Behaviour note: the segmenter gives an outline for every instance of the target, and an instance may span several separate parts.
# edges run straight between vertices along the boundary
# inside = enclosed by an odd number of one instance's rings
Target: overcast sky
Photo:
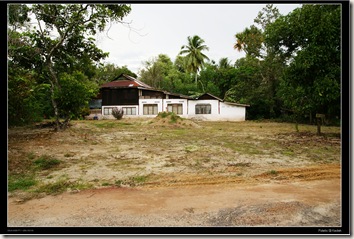
[[[143,68],[143,62],[158,56],[160,54],[166,54],[174,61],[180,50],[182,45],[187,44],[187,36],[199,35],[210,49],[204,53],[211,59],[218,62],[220,58],[227,57],[233,65],[235,60],[244,56],[244,52],[239,52],[233,49],[235,41],[235,34],[243,31],[246,27],[250,27],[259,13],[266,4],[204,4],[131,4],[131,13],[123,20],[130,23],[130,27],[119,24],[115,24],[111,25],[108,31],[97,36],[97,44],[99,48],[106,52],[110,53],[108,58],[104,62],[114,63],[118,66],[122,66],[126,65],[130,70],[138,74],[139,69]],[[282,15],[286,15],[296,8],[302,6],[299,4],[274,4],[279,10]]]

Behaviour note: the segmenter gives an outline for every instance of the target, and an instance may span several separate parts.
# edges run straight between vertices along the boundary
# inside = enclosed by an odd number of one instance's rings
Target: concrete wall
[[[222,102],[220,102],[220,115],[221,119],[225,120],[236,121],[245,121],[246,111],[246,107],[242,106],[238,106],[229,104]]]
[[[183,117],[187,117],[188,115],[188,100],[186,99],[164,99],[163,102],[163,111],[167,111],[167,108],[168,104],[182,104],[183,110],[183,111],[182,115],[179,116]]]
[[[125,107],[136,107],[136,115],[124,115],[123,117],[127,118],[142,117],[140,116],[153,118],[157,115],[143,115],[143,109],[144,105],[149,104],[157,104],[157,113],[167,111],[167,104],[182,104],[183,108],[183,114],[179,116],[186,118],[199,120],[222,121],[245,121],[246,111],[246,107],[242,106],[239,106],[218,101],[219,100],[198,100],[176,99],[139,99],[139,105],[115,106],[102,106],[102,114],[100,118],[107,119],[116,119],[111,115],[104,115],[104,109],[107,108],[116,107],[120,108]],[[211,114],[195,114],[195,106],[198,104],[211,104]]]

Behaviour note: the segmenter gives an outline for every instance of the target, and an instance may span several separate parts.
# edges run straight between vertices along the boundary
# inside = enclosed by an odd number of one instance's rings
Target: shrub
[[[112,115],[118,120],[122,119],[123,115],[124,114],[123,109],[115,107],[115,108],[112,109]]]

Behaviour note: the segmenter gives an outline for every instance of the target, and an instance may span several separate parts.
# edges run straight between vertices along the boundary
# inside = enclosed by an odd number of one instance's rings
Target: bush
[[[119,109],[116,107],[112,109],[112,115],[118,120],[122,119],[123,115],[124,114],[123,109],[119,108],[121,109]]]

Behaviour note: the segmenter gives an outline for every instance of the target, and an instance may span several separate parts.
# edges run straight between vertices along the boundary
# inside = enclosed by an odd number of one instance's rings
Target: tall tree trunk
[[[55,73],[52,67],[52,65],[50,59],[47,59],[47,65],[50,73],[49,80],[51,84],[51,102],[54,110],[55,122],[55,131],[58,131],[60,128],[59,113],[57,103],[55,99],[55,90],[56,86],[58,88],[60,87]]]

